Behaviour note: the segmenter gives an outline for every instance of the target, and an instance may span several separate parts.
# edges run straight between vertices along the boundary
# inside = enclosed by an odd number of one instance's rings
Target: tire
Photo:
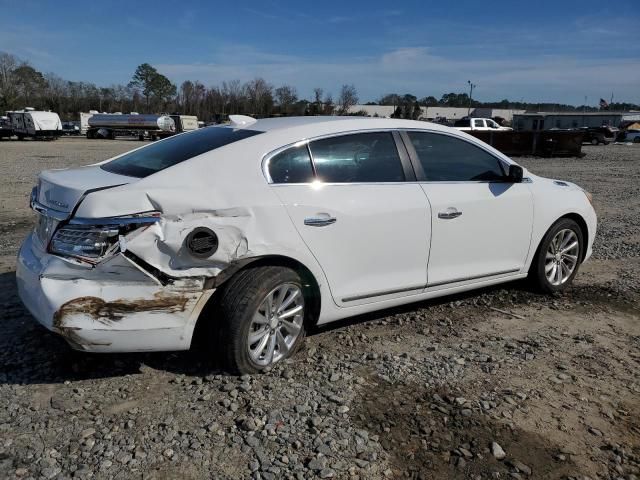
[[[640,136],[636,136],[633,140],[633,143],[640,143]]]
[[[597,138],[594,138],[591,140],[591,144],[595,146],[596,146],[600,143],[599,142]]]
[[[226,371],[236,374],[248,374],[257,373],[293,355],[299,348],[303,341],[310,308],[301,278],[293,269],[275,266],[250,268],[241,271],[224,285],[215,310],[216,316],[210,324],[209,340],[216,341],[222,366]],[[270,325],[267,315],[260,312],[268,296],[273,293],[273,305],[281,303],[298,288],[293,305],[282,311],[286,314],[302,304],[302,313],[288,317],[291,331],[284,325],[275,326],[276,319]],[[251,343],[250,334],[261,339]],[[261,325],[253,322],[257,318],[265,322]],[[269,338],[261,351],[265,335]],[[294,335],[291,325],[299,328]],[[264,358],[259,354],[264,351]]]
[[[529,279],[536,290],[546,293],[555,293],[565,291],[573,280],[579,269],[585,246],[585,242],[582,231],[579,226],[574,220],[567,218],[562,218],[552,225],[543,238],[539,246],[529,272]],[[561,259],[546,256],[553,255],[551,250],[559,250],[552,247],[552,242],[558,237],[561,246],[566,239],[563,250],[577,241],[577,247],[570,250],[564,255],[558,253]],[[548,277],[548,273],[554,278],[553,282]],[[567,276],[570,265],[572,269]],[[554,283],[558,281],[558,276],[561,283]],[[552,269],[554,262],[556,267]],[[562,263],[560,267],[558,261]]]

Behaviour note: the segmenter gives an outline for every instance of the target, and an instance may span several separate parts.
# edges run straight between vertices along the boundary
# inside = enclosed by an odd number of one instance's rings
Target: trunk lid
[[[79,201],[81,201],[84,195],[89,192],[135,182],[137,178],[117,174],[105,171],[97,165],[83,167],[55,170],[49,170],[41,172],[38,178],[37,202],[46,207],[61,213],[65,213],[67,218],[71,215]]]

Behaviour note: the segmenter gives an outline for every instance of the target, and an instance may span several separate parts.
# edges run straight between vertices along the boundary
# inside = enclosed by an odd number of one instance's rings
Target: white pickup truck
[[[454,128],[464,131],[509,131],[513,128],[505,127],[501,126],[493,120],[486,118],[462,118],[464,119],[457,120],[454,125]]]

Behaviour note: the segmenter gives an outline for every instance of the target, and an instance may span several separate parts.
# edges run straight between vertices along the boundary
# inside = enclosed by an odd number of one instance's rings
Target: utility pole
[[[469,88],[470,86],[469,103],[467,116],[471,115],[470,114],[470,110],[472,105],[472,99],[473,89],[477,86],[474,84],[469,80],[468,79]]]

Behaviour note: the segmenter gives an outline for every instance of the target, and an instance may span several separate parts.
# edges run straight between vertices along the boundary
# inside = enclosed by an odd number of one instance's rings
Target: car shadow
[[[208,358],[201,348],[183,352],[169,352],[100,354],[75,351],[59,336],[39,325],[22,304],[18,296],[14,272],[0,273],[0,306],[3,320],[0,324],[0,384],[53,384],[76,381],[109,378],[142,373],[144,368],[192,376],[202,376],[223,373],[213,358]],[[387,316],[465,300],[503,287],[490,287],[478,291],[419,302],[354,317],[311,329],[310,335],[337,330],[353,325],[381,319]],[[508,285],[510,289],[525,291],[524,283],[516,282]]]

